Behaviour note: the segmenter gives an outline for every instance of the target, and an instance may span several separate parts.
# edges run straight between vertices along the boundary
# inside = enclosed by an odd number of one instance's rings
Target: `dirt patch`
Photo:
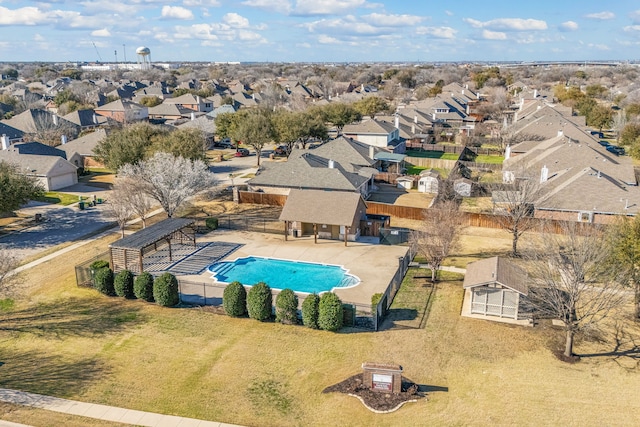
[[[363,403],[370,409],[382,412],[391,411],[397,409],[404,403],[426,397],[424,393],[419,391],[418,385],[402,376],[402,384],[401,393],[396,394],[379,392],[374,391],[363,383],[362,374],[357,374],[341,382],[323,389],[323,393],[337,392],[350,395],[354,395],[360,398]]]

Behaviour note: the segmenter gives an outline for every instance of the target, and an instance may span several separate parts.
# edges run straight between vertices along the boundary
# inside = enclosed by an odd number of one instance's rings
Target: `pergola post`
[[[288,241],[288,237],[289,225],[289,221],[284,221],[284,233],[285,241]]]
[[[314,241],[314,243],[317,244],[317,225],[315,222],[313,225]]]
[[[123,249],[124,266],[124,269],[127,270],[127,250],[125,249]]]
[[[344,241],[345,248],[347,245],[347,239],[348,233],[350,229],[350,227],[349,226],[345,226]]]

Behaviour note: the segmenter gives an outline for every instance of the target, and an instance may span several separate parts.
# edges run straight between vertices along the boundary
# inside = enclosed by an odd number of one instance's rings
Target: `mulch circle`
[[[360,373],[334,385],[328,387],[323,390],[323,393],[337,392],[358,397],[366,407],[375,412],[392,412],[398,409],[405,403],[414,401],[426,397],[425,394],[419,391],[418,385],[402,376],[402,383],[401,392],[397,394],[373,391],[367,386],[363,384],[363,375]]]

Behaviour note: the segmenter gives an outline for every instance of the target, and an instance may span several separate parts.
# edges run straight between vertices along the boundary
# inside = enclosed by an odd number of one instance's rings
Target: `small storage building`
[[[439,190],[440,175],[438,172],[431,169],[427,169],[420,173],[420,177],[418,181],[418,186],[417,188],[419,192],[436,194]]]

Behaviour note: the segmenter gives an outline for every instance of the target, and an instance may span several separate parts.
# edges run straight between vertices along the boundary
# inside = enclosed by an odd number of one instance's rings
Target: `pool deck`
[[[222,260],[231,261],[242,257],[255,256],[340,265],[347,269],[349,273],[358,277],[362,281],[357,286],[341,289],[336,289],[336,293],[343,301],[370,306],[372,294],[384,292],[397,270],[399,263],[398,259],[406,254],[408,248],[404,246],[393,246],[355,242],[349,242],[345,248],[344,242],[318,239],[315,244],[313,237],[290,238],[286,242],[283,235],[267,234],[241,231],[217,230],[204,236],[198,236],[197,243],[218,242],[235,243],[241,246]],[[178,278],[191,281],[213,283],[212,274],[206,271],[196,275],[178,275]]]

